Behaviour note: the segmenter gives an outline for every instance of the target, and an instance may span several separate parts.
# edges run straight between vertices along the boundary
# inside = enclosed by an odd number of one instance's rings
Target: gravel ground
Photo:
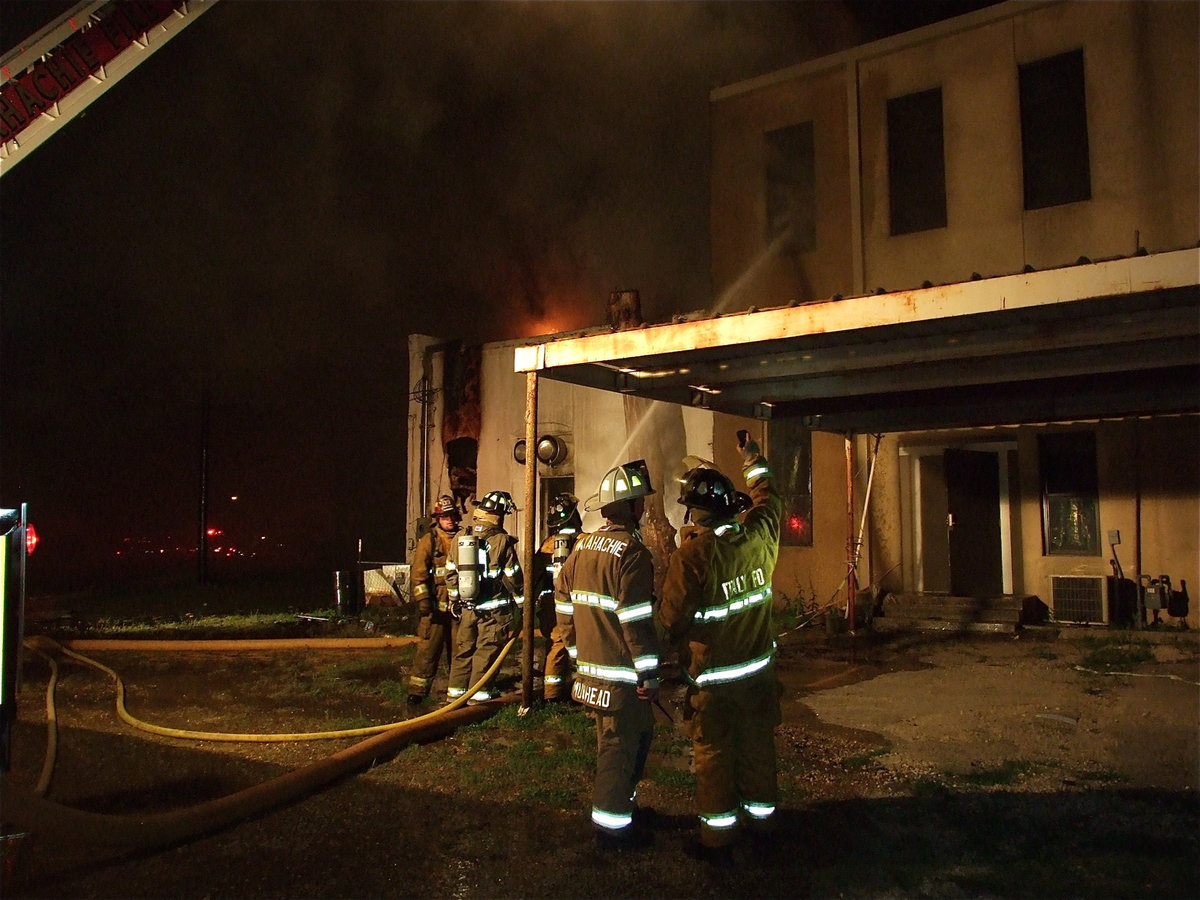
[[[1135,653],[1114,644],[1119,635],[1027,630],[1019,636],[898,633],[832,637],[813,629],[783,636],[780,669],[786,687],[783,724],[777,733],[783,795],[779,846],[770,852],[739,848],[733,868],[698,865],[681,851],[695,824],[688,791],[648,782],[638,796],[660,813],[655,849],[606,857],[595,853],[583,808],[530,805],[484,791],[467,794],[409,770],[410,751],[393,752],[351,777],[208,834],[157,849],[117,852],[52,821],[7,842],[5,897],[825,897],[1188,897],[1200,895],[1200,701],[1200,655],[1194,635],[1133,635]],[[268,744],[215,744],[148,735],[130,728],[114,716],[112,682],[100,672],[64,664],[58,691],[60,744],[49,798],[67,808],[125,817],[187,807],[240,791],[345,750],[357,741]],[[269,686],[303,681],[321,653],[121,653],[91,654],[121,672],[129,687],[128,705],[140,718],[205,730],[287,731],[359,716],[379,723],[407,713],[402,703],[327,690],[281,696]],[[12,783],[30,787],[38,781],[46,744],[44,663],[29,657],[15,732]],[[454,765],[472,765],[471,743],[447,737]]]

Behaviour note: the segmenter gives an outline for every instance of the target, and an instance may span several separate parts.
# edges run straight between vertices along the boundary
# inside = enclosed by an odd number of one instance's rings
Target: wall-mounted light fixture
[[[551,435],[542,435],[536,443],[536,456],[539,461],[549,466],[554,467],[560,465],[567,458],[568,448],[566,442],[561,438]],[[516,442],[513,449],[513,458],[519,465],[524,465],[526,461],[526,441],[523,439]]]

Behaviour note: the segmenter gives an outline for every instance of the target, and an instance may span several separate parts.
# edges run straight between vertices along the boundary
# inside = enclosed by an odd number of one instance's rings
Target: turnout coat
[[[569,651],[577,667],[571,695],[578,702],[601,711],[614,711],[638,700],[636,690],[639,683],[658,677],[659,644],[653,621],[653,560],[633,524],[609,521],[602,529],[580,535],[563,567],[555,589],[557,625],[566,632]]]

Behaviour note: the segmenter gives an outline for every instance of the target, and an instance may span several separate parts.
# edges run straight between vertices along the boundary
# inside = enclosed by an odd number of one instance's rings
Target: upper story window
[[[1041,477],[1044,553],[1048,555],[1100,556],[1099,511],[1095,433],[1080,431],[1039,435],[1039,461]]]
[[[940,87],[890,99],[887,103],[887,124],[890,234],[899,235],[947,226],[942,94]]]
[[[1083,50],[1076,50],[1019,66],[1019,89],[1025,210],[1031,210],[1091,199],[1090,168],[1085,92]]]
[[[816,247],[815,171],[813,137],[813,123],[808,121],[766,133],[766,238],[768,245],[778,243],[778,252],[786,255],[813,251]]]

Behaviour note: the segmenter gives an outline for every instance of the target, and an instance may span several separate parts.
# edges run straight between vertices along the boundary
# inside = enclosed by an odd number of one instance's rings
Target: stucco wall
[[[863,237],[866,290],[913,288],[928,280],[936,284],[967,280],[971,273],[1004,274],[1019,271],[1023,265],[1020,222],[1022,200],[1019,118],[1010,21],[1003,21],[865,60],[860,67],[860,107],[863,186]],[[948,227],[891,237],[888,189],[887,99],[939,87],[942,91],[947,217]]]
[[[1110,531],[1120,531],[1121,542],[1115,549],[1125,577],[1136,580],[1139,574],[1169,575],[1175,584],[1185,579],[1191,598],[1188,621],[1194,628],[1199,620],[1195,591],[1200,577],[1200,417],[1188,416],[1148,420],[1135,419],[1071,427],[1094,429],[1096,436],[1101,546],[1100,556],[1043,555],[1037,436],[1047,428],[1023,427],[1018,437],[1021,487],[1021,508],[1023,592],[1040,596],[1048,605],[1050,575],[1112,575],[1112,552],[1106,540]]]
[[[409,338],[409,387],[410,393],[407,428],[406,561],[415,547],[418,520],[430,514],[430,508],[422,508],[421,480],[422,406],[414,394],[419,388],[423,375],[426,353],[438,343],[437,339],[426,335],[413,334]],[[446,461],[440,440],[444,402],[435,394],[429,407],[428,467],[430,474],[426,507],[430,507],[440,495],[449,492],[449,487]],[[443,374],[441,353],[430,351],[429,360],[432,386],[436,389],[441,386]]]
[[[806,300],[853,293],[854,283],[851,263],[851,173],[847,166],[848,152],[847,82],[844,68],[833,68],[808,79],[792,81],[733,97],[712,107],[713,124],[712,203],[712,266],[717,309],[723,311],[744,309],[751,305],[780,306],[797,299]],[[765,132],[812,120],[815,163],[816,251],[781,257],[766,254],[766,203],[763,186],[766,164]]]
[[[1198,236],[1198,140],[1197,3],[1062,3],[1034,9],[1004,20],[864,60],[860,70],[864,229],[867,289],[880,285],[892,290],[914,287],[926,279],[939,283],[963,280],[975,271],[987,276],[1072,263],[1081,256],[1100,258],[1133,254],[1140,245],[1157,252],[1192,245]],[[1025,211],[1023,205],[1018,65],[1083,48],[1092,192],[1092,200]],[[948,227],[893,237],[889,233],[886,99],[936,87],[942,88]]]
[[[1093,200],[1026,212],[1020,222],[1028,263],[1038,268],[1070,263],[1083,254],[1095,259],[1134,253],[1139,243],[1153,251],[1193,246],[1200,235],[1200,73],[1199,65],[1200,4],[1189,2],[1058,3],[1014,18],[1015,65],[1083,47]]]
[[[912,289],[927,280],[936,284],[1073,263],[1081,256],[1097,259],[1193,246],[1200,235],[1200,4],[1192,2],[1020,3],[1013,2],[720,90],[713,94],[712,265],[717,296],[737,285],[730,307],[767,306],[849,292],[856,278],[862,291]],[[1103,531],[1122,531],[1121,559],[1127,575],[1139,565],[1147,572],[1187,579],[1194,598],[1200,542],[1200,451],[1195,418],[1096,425]],[[1035,210],[1024,210],[1018,66],[1078,48],[1084,56],[1092,200]],[[893,237],[889,232],[886,100],[935,86],[942,89],[948,227]],[[1036,431],[1031,427],[1005,431],[1004,440],[1017,439],[1017,450],[999,449],[1005,490],[1006,584],[1015,593],[1047,594],[1049,574],[1109,574],[1108,551],[1095,558],[1043,557]],[[789,260],[766,255],[765,131],[813,120],[818,189],[817,250]],[[843,437],[817,434],[813,444],[814,548],[783,548],[776,589],[828,602],[845,575],[847,528]],[[877,476],[861,580],[879,579],[901,559],[911,563],[902,574],[904,588],[916,587],[920,559],[913,561],[913,466],[898,457],[889,435]],[[988,441],[986,435],[903,436],[910,444]],[[865,449],[860,437],[858,476],[865,480]],[[944,562],[933,574],[944,582]]]
[[[539,474],[573,475],[580,500],[585,501],[595,490],[602,476],[615,462],[627,439],[622,396],[617,393],[570,386],[543,378],[538,381],[538,435],[553,434],[567,442],[568,454],[563,464],[553,469],[539,465]],[[480,491],[507,490],[524,507],[524,468],[515,462],[512,451],[515,444],[525,436],[526,376],[514,372],[513,345],[491,345],[484,348],[482,370],[483,425],[479,449],[478,480]],[[523,511],[505,526],[512,534],[519,534]],[[600,525],[599,518],[585,515],[585,526]]]
[[[715,94],[713,109],[712,268],[718,299],[729,310],[855,293],[855,247],[862,246],[862,291],[964,281],[975,272],[988,276],[1073,263],[1082,255],[1094,259],[1192,246],[1200,234],[1200,67],[1196,36],[1200,30],[1200,4],[1185,2],[1066,2],[1049,4],[1015,3],[861,48]],[[1078,48],[1084,53],[1092,200],[1024,211],[1018,66]],[[886,110],[888,99],[936,87],[942,90],[948,227],[890,236]],[[817,248],[790,258],[767,254],[764,132],[807,121],[813,121],[817,192]],[[861,235],[854,235],[857,180],[861,171]],[[857,89],[857,116],[846,99]]]
[[[541,378],[538,390],[538,435],[551,434],[565,441],[569,450],[565,462],[554,468],[539,465],[539,475],[570,475],[575,478],[576,492],[582,502],[594,493],[603,475],[613,466],[646,453],[646,440],[663,438],[663,431],[671,431],[674,442],[693,455],[714,458],[712,412],[663,404],[650,405],[638,427],[626,427],[625,397],[617,393],[573,386]],[[525,436],[526,376],[513,371],[515,343],[498,343],[483,347],[481,366],[482,426],[480,436],[477,479],[480,494],[492,490],[506,490],[524,507],[524,468],[513,459],[513,446]],[[419,405],[410,405],[409,499],[410,520],[415,523],[419,504]],[[442,403],[435,402],[430,453],[431,499],[446,490],[446,465],[439,441]],[[664,464],[650,474],[656,490],[663,492],[663,508],[674,527],[682,526],[683,510],[675,501],[679,490],[670,481],[672,473]],[[505,522],[509,532],[519,536],[524,509]],[[432,354],[435,387],[440,387],[442,371],[440,351]],[[420,344],[413,348],[412,382],[420,378]],[[597,527],[603,522],[597,513],[584,513],[584,527]]]

